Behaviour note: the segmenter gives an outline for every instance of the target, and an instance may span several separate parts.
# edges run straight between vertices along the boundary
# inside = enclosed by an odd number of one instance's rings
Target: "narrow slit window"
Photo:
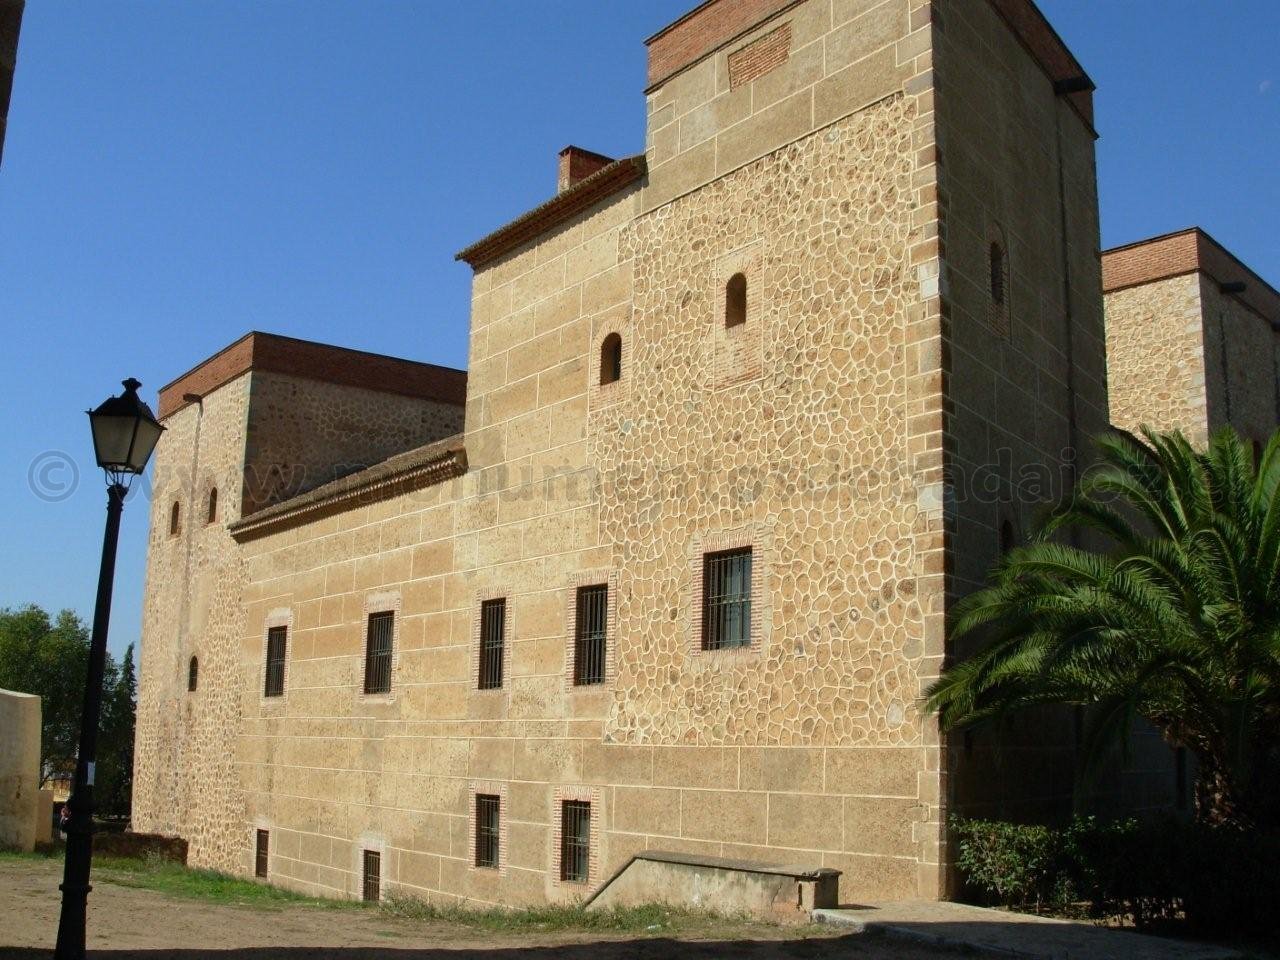
[[[189,658],[188,675],[188,691],[193,692],[197,690],[198,680],[198,657],[194,655]]]
[[[999,546],[1001,555],[1006,554],[1015,546],[1015,535],[1013,525],[1009,520],[1006,519],[1001,521],[999,533]]]
[[[750,645],[752,584],[752,549],[748,548],[706,554],[704,558],[702,646],[705,650],[740,648]]]
[[[561,821],[560,877],[563,882],[585,882],[589,879],[590,855],[590,828],[591,806],[589,801],[567,800],[562,802]]]
[[[217,521],[218,511],[218,492],[216,486],[209,491],[207,511],[207,523],[212,524]]]
[[[601,349],[600,384],[605,385],[620,381],[622,374],[622,340],[620,335],[614,331],[604,338]]]
[[[255,842],[256,846],[255,853],[255,876],[259,878],[267,878],[269,869],[269,831],[265,829],[257,829]]]
[[[380,852],[373,850],[363,850],[363,877],[362,892],[363,900],[367,902],[377,902],[381,899],[380,894]]]
[[[364,681],[364,694],[380,694],[390,692],[394,628],[394,615],[391,611],[369,614],[367,629]]]
[[[601,584],[578,588],[576,600],[573,672],[573,681],[576,686],[602,684],[605,680],[605,662],[607,646],[608,590],[607,584]]]
[[[505,599],[494,599],[482,602],[481,615],[481,628],[478,685],[479,689],[500,689],[503,685],[504,647],[505,641]]]
[[[180,502],[176,501],[172,504],[170,516],[169,532],[171,536],[175,536],[179,533],[180,527],[180,512],[181,514]]]
[[[280,697],[284,691],[288,629],[284,626],[276,626],[268,629],[264,691],[264,697]]]
[[[482,868],[498,868],[500,863],[500,828],[501,800],[499,795],[479,794],[475,797],[476,809],[475,860],[475,866]]]
[[[1003,306],[1006,298],[1007,274],[1005,250],[999,242],[993,242],[990,246],[989,254],[990,278],[990,289],[992,301],[996,306]]]
[[[726,286],[725,324],[726,328],[731,328],[745,324],[747,311],[747,281],[744,273],[736,273],[729,280]]]

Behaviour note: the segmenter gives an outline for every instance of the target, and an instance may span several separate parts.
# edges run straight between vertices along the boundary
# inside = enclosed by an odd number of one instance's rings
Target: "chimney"
[[[559,168],[557,193],[562,193],[612,163],[615,159],[571,145],[559,152]]]

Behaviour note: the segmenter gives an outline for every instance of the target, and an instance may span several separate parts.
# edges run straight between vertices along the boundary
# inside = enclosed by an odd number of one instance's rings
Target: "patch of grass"
[[[152,890],[172,896],[224,904],[270,909],[278,909],[288,905],[301,905],[325,908],[347,908],[357,904],[351,901],[320,899],[299,894],[266,884],[209,870],[193,869],[172,861],[154,857],[135,859],[112,857],[94,857],[94,878],[119,885]]]
[[[491,932],[511,933],[560,931],[668,935],[692,928],[706,928],[709,924],[760,923],[744,917],[731,917],[706,911],[655,904],[630,907],[617,906],[589,912],[578,905],[549,905],[517,909],[472,907],[464,904],[433,904],[414,898],[394,895],[380,907],[386,913],[404,919],[455,925]]]

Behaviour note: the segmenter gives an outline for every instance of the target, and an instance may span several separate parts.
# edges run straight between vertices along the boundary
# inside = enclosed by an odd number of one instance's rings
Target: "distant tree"
[[[104,683],[103,713],[98,753],[98,771],[95,795],[97,809],[103,814],[128,817],[131,807],[136,704],[136,678],[134,666],[134,646],[130,643],[120,666],[111,665],[111,674]]]
[[[41,783],[54,777],[70,775],[74,771],[89,645],[89,633],[84,623],[71,610],[62,610],[53,621],[47,612],[33,604],[16,609],[0,608],[0,688],[38,695],[42,700]]]

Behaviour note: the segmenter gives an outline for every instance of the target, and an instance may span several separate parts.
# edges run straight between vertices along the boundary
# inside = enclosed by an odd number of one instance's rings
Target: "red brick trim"
[[[1053,83],[1082,79],[1087,88],[1064,96],[1092,131],[1094,120],[1092,91],[1096,88],[1088,75],[1033,0],[989,0],[992,6],[1009,27],[1012,32]]]
[[[616,627],[618,573],[611,570],[593,570],[574,574],[569,577],[565,617],[565,638],[564,690],[568,693],[589,693],[611,688],[615,677]],[[578,592],[580,588],[595,585],[606,585],[608,590],[606,620],[605,678],[601,684],[576,685],[573,681],[576,639]]]
[[[730,87],[731,91],[751,82],[787,62],[790,52],[792,35],[790,22],[785,23],[743,47],[730,53],[727,59]]]
[[[468,681],[469,692],[474,695],[485,696],[500,696],[509,693],[511,680],[510,665],[513,639],[514,605],[510,593],[504,589],[495,587],[476,591],[473,600],[470,652],[470,675]],[[479,676],[483,604],[489,600],[505,599],[504,611],[502,661],[502,684],[499,688],[479,688]]]
[[[469,870],[474,871],[496,872],[500,876],[506,876],[508,871],[508,827],[509,819],[508,784],[495,781],[470,781],[468,788],[468,836],[467,861]],[[499,847],[497,868],[476,866],[476,848],[477,805],[478,795],[495,795],[499,797]]]
[[[717,663],[726,660],[758,657],[763,648],[772,614],[767,589],[769,581],[769,563],[766,532],[758,525],[752,524],[735,529],[704,533],[693,538],[688,559],[691,581],[689,622],[686,641],[692,664]],[[705,650],[702,645],[703,632],[704,558],[706,554],[746,547],[752,549],[750,644],[745,647]]]
[[[551,858],[551,878],[553,886],[575,889],[580,888],[589,889],[600,880],[601,790],[597,787],[578,785],[565,785],[555,787],[553,798]],[[566,801],[586,801],[591,804],[588,867],[588,876],[586,882],[573,882],[561,880],[562,867],[561,852],[563,817],[562,803]]]
[[[643,177],[647,170],[645,155],[641,154],[615,161],[551,199],[457,253],[454,259],[465,261],[475,269],[479,269],[518,247],[531,241],[597,203],[623,190]]]
[[[190,394],[202,397],[243,374],[254,370],[296,376],[328,383],[462,406],[466,397],[466,371],[277,335],[254,330],[161,388],[159,392],[159,416],[162,420],[189,404],[183,397]]]
[[[572,145],[562,148],[558,156],[558,173],[557,192],[561,193],[579,183],[615,161],[616,158],[610,157]]]
[[[1280,293],[1198,226],[1178,232],[1159,236],[1113,248],[1102,253],[1102,273],[1104,294],[1199,271],[1204,273],[1219,284],[1238,281],[1246,282],[1247,287],[1244,293],[1236,295],[1241,302],[1258,314],[1275,328],[1280,329]]]

